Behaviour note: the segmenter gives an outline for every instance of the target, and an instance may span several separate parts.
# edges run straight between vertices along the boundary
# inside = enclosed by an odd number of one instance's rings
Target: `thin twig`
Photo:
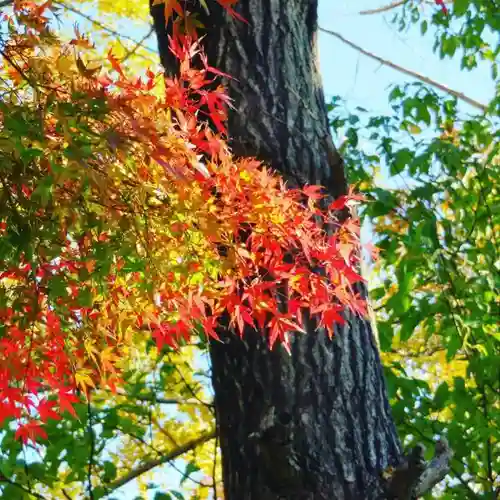
[[[211,431],[180,446],[171,452],[159,458],[144,463],[136,469],[132,470],[126,475],[110,484],[108,488],[109,491],[113,491],[121,487],[145,473],[158,466],[162,465],[175,459],[192,450],[210,440],[214,438],[216,435],[215,431]]]
[[[129,394],[122,390],[118,390],[117,393],[118,396],[125,397],[129,399],[133,399],[137,401],[147,402],[151,402],[155,404],[176,405],[195,405],[206,406],[211,408],[215,407],[213,403],[205,402],[198,398],[197,399],[167,398],[157,397],[156,395],[138,394]],[[113,393],[110,389],[105,391],[109,393]]]
[[[35,498],[43,500],[46,500],[45,497],[34,492],[24,486],[9,479],[2,475],[0,477],[0,484],[2,483],[6,483],[21,490],[27,494],[30,495]]]
[[[369,15],[381,13],[386,12],[393,9],[401,6],[409,2],[409,0],[398,0],[389,4],[373,9],[364,10],[359,12],[360,15]],[[435,4],[435,0],[420,0],[420,3]],[[445,0],[445,3],[450,3],[454,0]]]
[[[128,50],[127,51],[123,58],[121,59],[121,63],[123,63],[133,55],[136,53],[136,52],[141,46],[145,48],[144,43],[154,32],[154,27],[151,27],[151,28],[148,33],[145,34],[142,39],[137,42],[132,49]]]
[[[320,27],[319,30],[325,33],[335,37],[352,48],[358,51],[364,55],[377,61],[382,64],[414,78],[422,82],[432,86],[459,99],[484,112],[487,112],[488,108],[487,106],[467,96],[461,92],[457,91],[416,72],[405,68],[366,50],[347,39],[337,32]]]
[[[98,21],[87,14],[76,8],[70,5],[65,2],[56,0],[52,3],[59,5],[67,10],[76,14],[85,19],[94,25],[107,32],[115,36],[120,39],[129,40],[135,44],[140,43],[135,39],[123,34]],[[144,49],[152,53],[156,54],[157,51],[146,46],[143,46]]]
[[[403,5],[409,1],[407,0],[398,0],[396,1],[378,8],[365,10],[359,12],[360,15],[369,15],[376,14],[388,11]]]
[[[474,491],[467,481],[462,478],[462,474],[460,473],[451,465],[450,470],[459,481],[467,490],[469,494],[470,498],[479,499],[479,497]],[[418,427],[410,422],[405,422],[405,425],[421,436],[422,438],[431,443],[434,443],[434,440],[421,431]],[[439,433],[435,429],[435,427],[432,422],[430,422],[431,426],[434,432]],[[466,464],[462,460],[458,459],[464,466]]]

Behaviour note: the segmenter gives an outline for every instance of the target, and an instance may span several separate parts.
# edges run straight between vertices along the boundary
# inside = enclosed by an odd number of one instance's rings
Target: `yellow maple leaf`
[[[77,387],[81,389],[83,392],[87,393],[88,391],[87,387],[89,386],[93,388],[95,388],[95,384],[89,374],[88,370],[80,370],[75,373],[75,380]]]

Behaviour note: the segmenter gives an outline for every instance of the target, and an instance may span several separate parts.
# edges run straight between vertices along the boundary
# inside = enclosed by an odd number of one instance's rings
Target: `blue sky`
[[[348,39],[379,56],[434,79],[485,104],[493,95],[494,85],[491,79],[489,68],[486,64],[470,73],[460,71],[458,57],[454,60],[441,60],[432,53],[433,38],[430,34],[425,37],[421,36],[417,26],[406,33],[399,33],[396,27],[390,23],[393,13],[360,16],[358,11],[380,7],[390,0],[319,0],[319,18],[321,27],[338,32]],[[375,113],[390,113],[387,96],[389,87],[394,84],[401,84],[411,81],[408,77],[364,56],[328,34],[320,33],[319,37],[320,53],[320,62],[326,98],[339,95],[348,101],[349,107],[361,106]],[[179,474],[166,466],[157,470],[155,475],[163,486],[171,486],[173,490],[178,487]],[[123,500],[133,499],[139,492],[133,483],[116,491],[112,498]],[[127,24],[127,31],[118,30],[138,40],[148,31],[147,26],[138,27]],[[152,36],[147,45],[156,48],[156,42]],[[426,7],[430,13],[435,7],[429,3]],[[462,109],[466,112],[471,111],[465,104]],[[97,17],[91,8],[85,10]],[[79,20],[84,30],[86,25]]]
[[[460,91],[481,102],[486,102],[493,96],[494,86],[487,63],[472,72],[461,71],[458,58],[442,60],[432,53],[433,37],[429,34],[422,38],[417,25],[406,33],[399,32],[396,26],[390,23],[393,13],[370,15],[359,15],[360,10],[371,9],[391,2],[382,0],[319,0],[319,21],[321,27],[336,31],[365,49],[393,62],[431,78],[455,90]],[[328,34],[321,32],[319,38],[321,68],[326,96],[339,95],[349,100],[353,106],[359,105],[375,112],[388,112],[387,90],[390,85],[410,81],[408,77],[364,56]],[[435,6],[427,5],[427,13],[431,13]],[[464,111],[471,111],[468,106],[464,105]]]

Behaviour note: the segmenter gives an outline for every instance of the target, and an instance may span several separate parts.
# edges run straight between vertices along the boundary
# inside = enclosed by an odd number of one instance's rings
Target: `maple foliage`
[[[51,3],[16,2],[13,15],[5,19],[11,35],[2,47],[3,65],[0,133],[3,161],[1,173],[0,311],[0,420],[15,418],[18,437],[25,442],[46,438],[43,423],[66,412],[75,414],[74,406],[94,386],[115,388],[122,383],[119,362],[127,353],[137,334],[154,338],[160,351],[164,346],[176,348],[189,340],[196,329],[217,340],[216,326],[220,316],[227,311],[232,325],[242,336],[246,326],[259,326],[268,334],[270,349],[278,341],[288,347],[291,335],[301,332],[301,310],[309,308],[332,335],[334,322],[343,323],[342,312],[346,307],[362,315],[366,307],[352,285],[359,281],[359,226],[352,217],[339,221],[335,213],[356,201],[352,194],[330,204],[329,210],[323,210],[324,198],[319,187],[289,190],[283,180],[252,158],[234,158],[224,139],[226,111],[231,104],[221,87],[212,88],[218,72],[209,66],[195,37],[176,33],[170,47],[180,62],[180,74],[164,80],[164,93],[160,98],[154,93],[163,78],[150,71],[140,78],[129,78],[112,51],[107,55],[110,73],[87,58],[93,44],[76,29],[72,41],[63,44],[49,27]],[[283,289],[289,305],[282,307]],[[206,125],[209,118],[218,131]]]

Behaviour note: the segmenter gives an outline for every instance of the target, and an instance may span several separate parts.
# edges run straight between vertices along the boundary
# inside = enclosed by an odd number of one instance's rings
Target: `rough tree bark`
[[[297,336],[293,343],[291,357],[279,347],[270,352],[261,333],[249,330],[242,341],[227,329],[222,335],[224,342],[210,345],[219,435],[222,452],[225,495],[227,500],[312,499],[364,499],[389,498],[379,474],[388,467],[401,463],[402,455],[387,399],[381,363],[369,321],[347,315],[348,320],[332,341],[309,319],[307,336]],[[235,8],[249,24],[230,18],[214,0],[207,2],[211,15],[206,15],[198,0],[190,0],[187,8],[198,13],[206,28],[205,48],[211,65],[237,78],[226,83],[236,109],[230,113],[228,128],[233,150],[236,155],[254,156],[270,165],[286,177],[291,184],[323,184],[334,197],[345,191],[343,164],[331,141],[316,52],[317,0],[240,0]],[[163,7],[152,7],[162,63],[168,72],[176,67],[167,45]]]

